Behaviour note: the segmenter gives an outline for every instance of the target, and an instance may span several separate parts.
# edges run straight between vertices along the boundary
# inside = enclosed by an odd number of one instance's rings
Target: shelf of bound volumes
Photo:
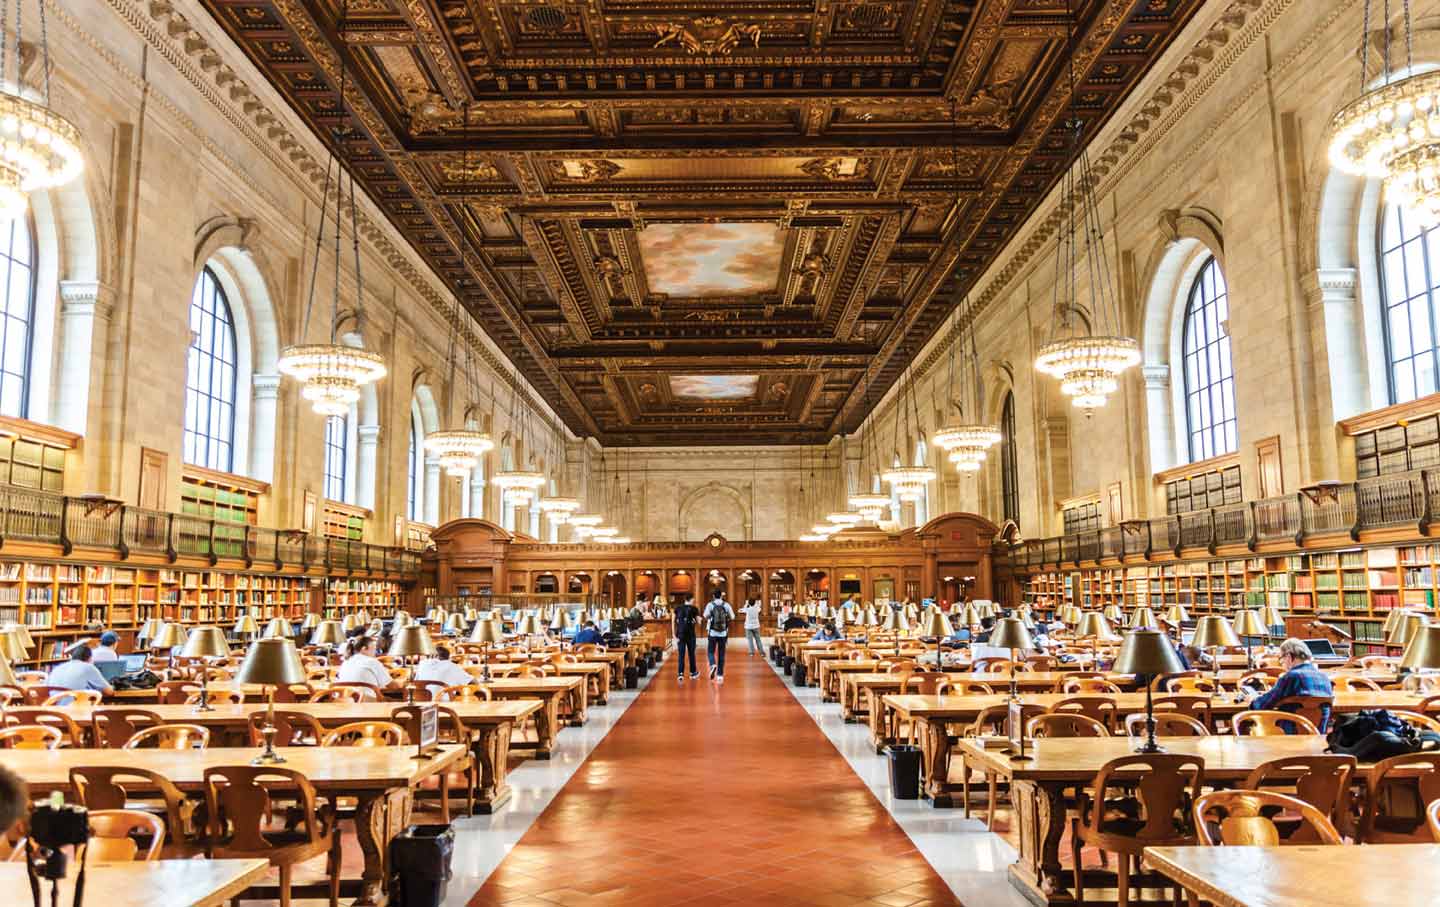
[[[1355,654],[1366,654],[1381,643],[1385,615],[1397,607],[1422,613],[1434,613],[1437,588],[1436,580],[1440,543],[1352,548],[1291,554],[1048,571],[1030,575],[1025,581],[1024,601],[1037,613],[1049,614],[1061,604],[1073,603],[1084,609],[1099,609],[1114,604],[1127,610],[1146,605],[1159,613],[1176,603],[1184,606],[1191,615],[1232,614],[1235,610],[1274,605],[1288,616],[1316,618],[1345,628],[1355,639]]]

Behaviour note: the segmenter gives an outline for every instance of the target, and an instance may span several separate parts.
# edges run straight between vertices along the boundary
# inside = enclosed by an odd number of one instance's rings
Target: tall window
[[[1015,436],[1014,392],[1007,392],[1002,409],[1001,429],[1002,437],[1000,455],[1003,515],[1006,520],[1013,521],[1018,525],[1019,517],[1019,500],[1017,454],[1017,446]]]
[[[408,464],[408,505],[407,512],[410,520],[420,522],[424,520],[423,510],[425,495],[423,485],[424,470],[422,457],[424,430],[418,405],[412,403],[412,416],[409,437]]]
[[[1233,368],[1228,327],[1228,292],[1218,262],[1212,257],[1203,266],[1191,287],[1185,311],[1183,331],[1184,384],[1190,460],[1195,462],[1238,450],[1236,424]]]
[[[31,334],[34,312],[33,232],[29,218],[15,218],[0,235],[5,244],[0,249],[0,265],[5,281],[4,317],[0,321],[0,392],[0,413],[23,418],[27,415],[28,387],[30,370]]]
[[[1437,388],[1437,340],[1435,307],[1440,304],[1440,230],[1420,228],[1412,215],[1396,206],[1387,206],[1383,213],[1380,235],[1381,283],[1384,312],[1384,331],[1390,399],[1392,403],[1404,403],[1435,392]]]
[[[337,501],[346,501],[346,485],[348,422],[348,417],[331,417],[326,419],[325,428],[325,460],[323,490],[325,498]]]
[[[194,289],[189,311],[191,342],[188,353],[183,457],[185,462],[225,472],[232,471],[236,384],[236,336],[230,306],[222,287],[211,269],[205,267]]]

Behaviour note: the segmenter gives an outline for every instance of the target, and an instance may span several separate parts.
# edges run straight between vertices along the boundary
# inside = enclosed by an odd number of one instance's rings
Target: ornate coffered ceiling
[[[347,10],[331,0],[203,0],[211,12],[316,131],[329,136],[339,124],[339,53],[351,73],[346,151],[362,184],[575,432],[612,444],[813,443],[854,428],[1057,179],[1064,161],[1066,0],[700,0],[692,5],[653,0],[349,0]],[[1204,0],[1073,0],[1079,19],[1077,110],[1092,135]],[[875,379],[868,397],[860,383],[867,367]]]

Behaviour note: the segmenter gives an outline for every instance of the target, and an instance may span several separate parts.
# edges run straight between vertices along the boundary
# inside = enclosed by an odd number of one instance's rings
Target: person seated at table
[[[9,840],[11,831],[18,822],[29,813],[30,801],[27,784],[11,770],[0,764],[0,844]]]
[[[1304,696],[1333,697],[1333,688],[1330,680],[1313,662],[1313,656],[1305,642],[1295,638],[1288,638],[1280,646],[1280,665],[1285,671],[1270,690],[1254,698],[1250,703],[1251,709],[1275,709],[1291,712],[1297,711],[1297,707],[1292,705],[1275,705],[1286,698]],[[1319,729],[1322,734],[1326,732],[1330,715],[1330,706],[1322,705]],[[1295,733],[1295,726],[1288,722],[1279,722],[1280,728],[1288,734]]]
[[[355,682],[368,683],[382,689],[397,685],[387,669],[377,658],[377,639],[367,634],[348,639],[344,648],[344,660],[335,678],[337,682],[351,683]]]
[[[416,668],[414,675],[414,681],[434,681],[443,683],[448,686],[468,685],[475,682],[475,678],[461,666],[451,660],[451,651],[445,646],[437,646],[434,655],[421,662]]]
[[[994,617],[983,617],[981,623],[981,629],[979,633],[975,635],[974,641],[978,644],[984,644],[988,642],[993,632],[996,621]]]
[[[99,647],[93,651],[92,658],[93,663],[111,662],[118,661],[120,656],[116,650],[118,642],[118,634],[113,631],[106,631],[101,635]]]
[[[954,628],[952,634],[947,640],[958,643],[969,643],[972,639],[972,633],[970,627],[962,624],[957,623]]]
[[[88,645],[76,645],[70,652],[70,659],[55,666],[49,673],[46,683],[50,686],[73,690],[93,690],[102,692],[106,696],[112,695],[114,691],[98,670],[92,663],[93,651]]]
[[[825,621],[812,637],[811,641],[817,641],[822,642],[835,641],[841,638],[833,622]]]
[[[601,632],[594,621],[590,620],[586,620],[583,626],[575,632],[573,639],[574,645],[598,644],[602,641],[603,637]]]

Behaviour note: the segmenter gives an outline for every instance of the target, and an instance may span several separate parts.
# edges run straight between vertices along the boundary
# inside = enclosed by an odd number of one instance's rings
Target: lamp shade
[[[1414,670],[1440,668],[1440,626],[1417,626],[1406,647],[1400,662],[1400,668]]]
[[[436,648],[426,628],[418,624],[411,624],[403,628],[395,634],[387,654],[391,656],[401,657],[416,656],[427,656],[435,653]]]
[[[463,612],[466,623],[476,621],[478,612],[472,607],[466,607]]]
[[[503,638],[503,631],[499,621],[492,619],[479,619],[475,624],[468,638],[470,642],[483,643],[493,643],[500,642]]]
[[[968,627],[981,624],[982,616],[978,608],[974,604],[967,603],[963,607],[957,620],[957,624]]]
[[[542,634],[545,628],[539,617],[535,614],[531,613],[527,613],[517,620],[515,629],[517,633],[524,635],[535,635]]]
[[[1158,622],[1154,613],[1149,607],[1138,607],[1131,615],[1128,627],[1132,629],[1151,628],[1158,628]]]
[[[1177,603],[1171,605],[1166,612],[1166,620],[1171,623],[1177,625],[1189,620],[1189,616],[1187,611],[1183,605]]]
[[[452,612],[446,620],[445,625],[445,630],[450,633],[459,634],[464,632],[466,624],[465,618],[458,612]]]
[[[954,633],[946,616],[937,609],[932,609],[921,622],[921,634],[926,636],[947,637]]]
[[[1260,614],[1263,623],[1268,627],[1281,626],[1284,624],[1284,618],[1279,608],[1273,605],[1265,605]]]
[[[185,641],[181,654],[185,657],[224,657],[229,655],[230,648],[224,634],[219,628],[212,626],[200,626],[192,629]]]
[[[301,625],[301,630],[312,630],[320,623],[320,616],[314,612],[307,612],[302,620]]]
[[[1107,621],[1123,623],[1124,618],[1122,609],[1117,604],[1110,604],[1105,607],[1102,612]]]
[[[1020,620],[1027,630],[1034,629],[1036,625],[1031,612],[1028,608],[1021,608],[1017,613],[1016,619]]]
[[[0,686],[18,687],[20,685],[12,669],[8,660],[3,653],[0,653]]]
[[[13,632],[24,647],[28,649],[34,646],[35,643],[25,624],[16,622],[5,624],[3,630]]]
[[[159,631],[156,636],[148,641],[151,649],[169,649],[183,644],[186,640],[184,631],[179,623],[167,623]]]
[[[27,652],[17,633],[10,631],[0,632],[0,656],[12,662],[21,662],[27,658]]]
[[[882,625],[883,629],[895,631],[904,631],[909,629],[909,623],[907,617],[903,612],[891,609],[887,615]]]
[[[1419,630],[1425,626],[1425,618],[1419,614],[1409,613],[1395,624],[1392,628],[1385,641],[1387,645],[1396,646],[1406,646]]]
[[[1241,642],[1234,629],[1222,616],[1208,615],[1198,619],[1192,641],[1193,645],[1200,648],[1239,646]]]
[[[137,639],[141,639],[145,640],[152,639],[160,630],[164,626],[164,621],[153,617],[146,620],[140,631],[137,635]],[[237,632],[242,632],[237,625]],[[251,632],[258,632],[258,629],[250,631]],[[248,616],[240,620],[249,619]],[[253,619],[251,623],[253,626]]]
[[[549,623],[549,628],[553,630],[573,629],[575,626],[575,621],[571,613],[567,610],[557,610],[553,617]]]
[[[293,630],[289,622],[283,618],[276,617],[271,619],[266,625],[263,635],[264,638],[291,638]]]
[[[863,624],[868,627],[873,627],[880,626],[882,623],[875,609],[873,607],[864,609]]]
[[[234,679],[236,684],[252,684],[277,686],[306,682],[306,672],[294,643],[288,638],[273,637],[257,640],[251,645]]]
[[[341,622],[334,620],[324,620],[316,627],[311,636],[310,644],[320,646],[335,646],[342,645],[345,640],[345,631]]]
[[[1133,629],[1126,634],[1112,668],[1116,673],[1152,675],[1178,673],[1185,670],[1167,635],[1161,630],[1150,628]]]
[[[435,623],[439,623],[443,622],[444,616],[444,611],[437,607],[433,607],[427,612],[426,619],[429,621]]]
[[[341,622],[342,630],[347,633],[360,628],[364,623],[358,614],[351,613],[345,615]]]
[[[1090,611],[1083,614],[1075,630],[1075,636],[1085,638],[1093,637],[1098,640],[1115,639],[1117,637],[1102,614],[1094,611]]]
[[[998,619],[990,637],[989,645],[994,647],[1026,650],[1034,648],[1033,640],[1022,619],[1017,617]]]
[[[1388,637],[1396,625],[1414,613],[1403,609],[1393,609],[1387,614],[1382,632]]]
[[[411,624],[414,618],[407,612],[397,610],[393,616],[393,625],[398,628]]]
[[[1237,612],[1233,621],[1233,629],[1238,636],[1265,636],[1268,632],[1268,628],[1261,618],[1258,612],[1251,610],[1242,610]]]
[[[1064,623],[1071,626],[1077,625],[1081,618],[1082,613],[1079,607],[1072,604],[1064,604],[1057,612],[1057,617]]]
[[[260,629],[253,617],[247,614],[240,617],[233,628],[233,632],[238,635],[254,635],[259,633]]]

